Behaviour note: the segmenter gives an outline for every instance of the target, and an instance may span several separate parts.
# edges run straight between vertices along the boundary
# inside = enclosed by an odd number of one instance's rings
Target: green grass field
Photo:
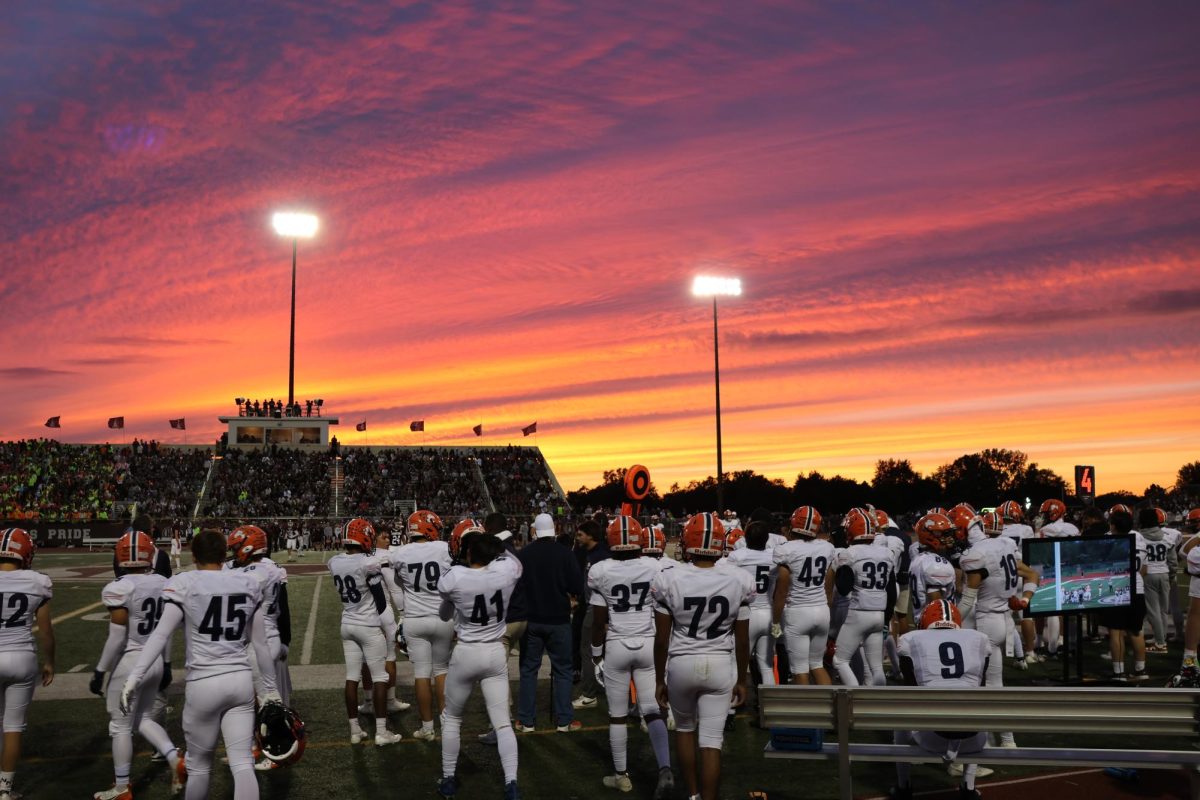
[[[1082,579],[1067,580],[1062,583],[1062,590],[1064,594],[1064,601],[1061,607],[1057,605],[1057,594],[1053,584],[1040,587],[1031,598],[1029,608],[1032,613],[1040,613],[1058,610],[1063,611],[1073,611],[1087,608],[1096,609],[1095,603],[1107,604],[1109,602],[1116,603],[1116,595],[1129,590],[1129,575],[1117,575]],[[1092,601],[1088,602],[1072,603],[1067,601],[1066,593],[1090,587]]]
[[[303,761],[293,767],[261,775],[262,797],[302,800],[333,797],[364,798],[382,797],[433,798],[440,771],[440,745],[410,738],[417,721],[415,709],[393,717],[392,723],[410,737],[389,748],[350,745],[342,707],[340,672],[327,670],[331,676],[328,687],[297,691],[293,702],[308,724],[310,739]],[[85,797],[112,784],[110,746],[103,700],[91,696],[51,701],[43,691],[30,708],[24,760],[17,773],[17,789],[31,798]],[[577,712],[586,727],[579,733],[559,734],[549,727],[549,682],[539,685],[539,725],[549,730],[519,735],[522,794],[531,800],[565,800],[618,796],[599,782],[611,770],[607,720],[602,709]],[[107,566],[110,555],[41,553],[35,566],[55,577],[54,618],[75,614],[57,623],[59,690],[86,683],[107,633],[102,609],[95,605],[108,573],[72,578],[71,569]],[[771,800],[837,797],[836,764],[766,760],[761,755],[768,736],[749,713],[738,716],[734,731],[726,736],[722,798],[746,798],[751,791],[764,791]],[[330,584],[318,589],[318,576],[293,575],[288,584],[294,625],[290,660],[299,672],[342,663],[339,627],[340,607]],[[459,770],[462,800],[496,799],[501,796],[501,775],[496,749],[475,740],[487,728],[482,703],[474,697],[467,717]],[[145,744],[135,737],[134,788],[138,800],[168,798],[166,766],[151,763]],[[655,771],[647,737],[637,728],[630,731],[630,766],[635,798],[651,796]],[[854,766],[856,797],[886,794],[895,774],[887,764]],[[1059,662],[1048,661],[1023,672],[1007,666],[1005,682],[1025,685],[1062,674]],[[914,768],[914,781],[919,789],[949,789],[954,783],[941,769]],[[1152,685],[1161,685],[1178,664],[1179,652],[1174,645],[1171,654],[1151,657]],[[177,743],[184,742],[179,722],[183,698],[178,680],[167,728]],[[212,798],[231,797],[229,773],[219,765],[214,774]],[[1099,646],[1089,645],[1085,667],[1094,675],[1110,673],[1109,663],[1098,659]],[[1033,774],[1036,769],[1000,769],[988,782]],[[1018,738],[1022,744],[1067,744],[1032,735]],[[299,563],[319,566],[323,554],[306,554]],[[401,685],[401,697],[411,700],[411,686]],[[303,646],[312,619],[311,648]],[[680,781],[677,797],[685,797]]]

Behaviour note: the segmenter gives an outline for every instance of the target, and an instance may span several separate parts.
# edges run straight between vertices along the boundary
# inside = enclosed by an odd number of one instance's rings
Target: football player
[[[956,577],[955,570],[948,558],[952,554],[962,538],[959,528],[946,516],[939,514],[927,514],[917,521],[914,532],[917,538],[910,561],[910,595],[912,606],[912,619],[919,620],[927,604],[937,600],[956,601],[955,592]]]
[[[132,800],[133,795],[129,785],[133,750],[132,732],[136,729],[168,762],[171,769],[173,795],[182,787],[180,757],[168,734],[149,714],[165,674],[161,659],[149,668],[137,692],[130,714],[120,709],[120,697],[125,681],[145,642],[156,626],[164,605],[162,590],[168,579],[151,572],[155,551],[154,543],[145,532],[129,530],[119,539],[115,549],[123,576],[103,587],[102,601],[109,613],[108,636],[89,686],[90,692],[107,699],[114,766],[114,783],[112,788],[94,794],[95,800]],[[103,687],[106,673],[112,672],[106,693]]]
[[[388,608],[379,561],[372,557],[376,547],[377,535],[371,523],[361,517],[346,522],[342,540],[344,552],[331,558],[327,564],[342,603],[341,632],[346,669],[344,697],[351,735],[351,744],[362,743],[367,737],[358,720],[358,682],[364,665],[369,673],[376,723],[375,744],[379,747],[401,741],[401,735],[387,730],[387,715],[388,676],[385,665],[388,647],[381,614]]]
[[[20,757],[22,734],[26,726],[26,714],[39,673],[38,662],[38,645],[42,653],[41,686],[48,686],[53,682],[55,671],[55,644],[49,606],[53,594],[51,581],[47,576],[31,569],[36,549],[31,536],[21,528],[9,528],[0,531],[0,593],[7,599],[5,624],[0,628],[0,712],[3,718],[3,746],[0,755],[0,800],[16,800],[19,796],[13,789],[15,770]]]
[[[641,555],[646,533],[635,518],[619,515],[608,526],[606,534],[611,557],[596,563],[588,573],[589,597],[594,616],[591,650],[593,661],[602,671],[610,717],[609,734],[615,774],[603,778],[603,785],[626,793],[633,789],[627,769],[628,718],[631,680],[636,690],[638,705],[646,725],[659,769],[655,800],[666,797],[675,787],[671,770],[668,734],[664,714],[655,697],[653,653],[654,619],[650,589],[661,570],[658,560]]]
[[[1180,671],[1167,686],[1194,688],[1200,687],[1200,666],[1197,662],[1197,650],[1200,645],[1200,547],[1195,546],[1200,543],[1200,537],[1193,536],[1185,542],[1181,549],[1185,564],[1185,569],[1189,577],[1189,605],[1184,632],[1184,646],[1182,666]]]
[[[182,571],[181,559],[182,553],[182,540],[181,531],[178,523],[173,523],[171,529],[170,556],[175,565],[174,568],[176,572]]]
[[[270,559],[269,539],[265,531],[255,525],[244,525],[234,529],[228,537],[229,551],[234,568],[241,569],[259,582],[264,604],[262,614],[271,661],[266,664],[255,663],[258,669],[256,680],[256,696],[261,704],[266,693],[261,676],[264,669],[274,671],[276,689],[285,705],[290,703],[290,676],[287,660],[291,640],[290,611],[287,588],[287,572]],[[263,760],[255,768],[270,769],[275,762]]]
[[[872,513],[856,507],[849,512],[843,522],[850,544],[846,549],[837,551],[834,558],[835,588],[839,594],[851,598],[847,614],[837,636],[834,664],[843,685],[856,686],[861,685],[850,665],[850,660],[859,647],[863,646],[865,679],[874,686],[887,684],[882,664],[883,636],[889,609],[894,606],[896,595],[895,576],[898,564],[897,554],[887,546],[875,542],[875,521]]]
[[[773,552],[767,549],[769,529],[766,523],[759,521],[750,523],[745,537],[746,547],[727,555],[727,564],[744,570],[754,583],[755,594],[751,604],[751,614],[749,626],[749,645],[760,674],[761,685],[771,686],[776,684],[774,669],[775,637],[772,632],[772,602],[778,571]]]
[[[451,656],[445,683],[445,704],[442,739],[442,778],[437,789],[443,798],[455,796],[458,786],[456,771],[460,748],[463,710],[475,684],[480,685],[491,724],[495,732],[504,778],[504,800],[519,800],[520,795],[517,783],[518,752],[516,739],[509,716],[510,690],[508,668],[508,650],[504,643],[506,624],[505,610],[522,572],[521,561],[505,552],[503,545],[495,536],[481,533],[469,536],[466,547],[466,565],[455,565],[442,575],[437,586],[441,601],[439,612],[442,619],[454,621],[457,643]]]
[[[1062,500],[1052,499],[1045,500],[1040,508],[1040,524],[1036,535],[1042,538],[1061,538],[1079,536],[1079,530],[1074,524],[1065,519],[1066,508]],[[1052,616],[1044,618],[1042,637],[1043,645],[1050,656],[1056,655],[1061,631],[1061,616]],[[1032,619],[1022,622],[1023,634],[1034,624]],[[1028,646],[1029,639],[1026,633],[1027,662],[1034,649]],[[1035,656],[1036,660],[1045,660]]]
[[[728,708],[745,703],[750,607],[755,585],[746,572],[720,561],[724,550],[724,531],[714,513],[693,515],[684,526],[683,541],[686,563],[660,571],[653,585],[656,618],[654,653],[657,703],[672,710],[676,721],[677,750],[680,766],[691,800],[716,800],[720,779],[720,757]]]
[[[175,629],[184,624],[188,656],[183,723],[186,744],[187,800],[203,800],[208,797],[214,751],[218,736],[222,736],[234,784],[234,800],[257,800],[259,794],[252,753],[255,717],[255,696],[247,642],[253,646],[260,664],[270,662],[263,617],[259,612],[262,596],[259,581],[242,571],[222,569],[227,550],[226,538],[217,530],[202,530],[192,541],[193,570],[174,576],[161,588],[165,602],[157,626],[144,644],[121,690],[120,709],[127,714],[133,709],[148,672],[157,667]],[[269,670],[262,675],[268,700],[278,699],[273,675]]]
[[[1169,597],[1173,583],[1171,577],[1177,569],[1178,559],[1176,551],[1177,533],[1161,527],[1165,522],[1165,514],[1157,508],[1143,508],[1138,513],[1137,519],[1139,532],[1146,539],[1146,572],[1145,579],[1147,615],[1154,638],[1154,644],[1147,644],[1147,652],[1158,653],[1167,653],[1167,625],[1170,608]]]
[[[408,517],[408,542],[388,554],[390,570],[394,570],[395,582],[403,593],[401,606],[405,611],[405,631],[409,657],[413,667],[416,700],[422,725],[414,734],[416,738],[431,741],[435,738],[434,725],[435,698],[437,710],[444,708],[445,677],[448,667],[454,632],[453,622],[439,618],[440,598],[437,587],[442,575],[450,569],[452,560],[447,543],[441,540],[441,521],[433,512],[419,511]]]
[[[1110,535],[1119,536],[1134,535],[1135,557],[1134,583],[1128,610],[1123,609],[1109,616],[1109,640],[1113,666],[1113,680],[1117,682],[1148,680],[1148,676],[1145,665],[1146,649],[1143,631],[1146,613],[1144,578],[1146,571],[1146,539],[1137,531],[1133,530],[1132,513],[1117,509],[1109,512]],[[1126,634],[1129,638],[1134,652],[1134,670],[1125,675],[1125,639]]]
[[[899,647],[902,672],[908,685],[966,689],[985,685],[991,646],[986,635],[978,631],[961,628],[961,616],[955,605],[943,599],[928,605],[922,615],[919,630],[910,632],[901,637]],[[895,744],[913,744],[931,753],[955,758],[959,755],[977,752],[987,745],[987,733],[967,733],[946,735],[938,731],[895,731]],[[890,794],[894,800],[911,800],[910,765],[904,762],[897,762],[897,785]],[[975,788],[976,764],[966,764],[959,795],[960,800],[968,800],[981,797]]]
[[[790,519],[791,540],[773,550],[772,558],[778,569],[772,600],[772,633],[777,638],[782,638],[787,649],[793,683],[828,685],[832,683],[823,661],[829,634],[831,579],[835,549],[829,540],[818,538],[822,522],[820,514],[812,506],[801,506],[794,511]]]
[[[385,592],[385,607],[380,613],[380,623],[387,646],[385,650],[385,670],[388,676],[387,695],[387,712],[391,714],[408,710],[411,705],[398,699],[396,692],[396,668],[397,654],[402,637],[403,601],[393,607],[399,587],[395,586],[396,593],[387,588],[395,585],[395,573],[390,561],[391,543],[394,539],[393,533],[385,531],[376,531],[376,550],[373,557],[379,565]],[[374,716],[374,707],[372,699],[365,699],[359,707],[359,715]],[[372,683],[365,663],[361,674],[364,690]],[[389,596],[393,602],[387,602]]]
[[[987,684],[993,687],[1003,687],[1003,657],[1005,646],[1013,627],[1012,611],[1024,608],[1038,587],[1037,574],[1021,560],[1016,539],[1007,535],[1004,519],[995,510],[983,516],[984,540],[976,543],[959,560],[964,573],[964,583],[959,610],[970,626],[986,635],[990,644],[990,658],[988,663]],[[1012,732],[1004,732],[1000,734],[1000,746],[1016,747]]]

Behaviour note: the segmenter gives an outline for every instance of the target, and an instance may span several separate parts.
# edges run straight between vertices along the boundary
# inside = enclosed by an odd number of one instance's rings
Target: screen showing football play
[[[1131,601],[1131,577],[1135,568],[1133,536],[1101,536],[1060,538],[1028,539],[1023,542],[1023,561],[1040,574],[1039,587],[1031,598],[1027,613],[1032,616],[1128,607]]]

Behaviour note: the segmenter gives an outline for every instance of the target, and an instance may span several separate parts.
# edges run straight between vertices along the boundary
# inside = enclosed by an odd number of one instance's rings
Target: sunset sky
[[[645,462],[660,488],[714,473],[711,308],[688,291],[695,273],[740,275],[746,294],[720,306],[725,469],[753,469],[790,481],[811,469],[868,479],[878,458],[909,458],[922,471],[983,447],[1012,447],[1069,477],[1074,463],[1095,464],[1100,492],[1172,483],[1178,466],[1200,455],[1200,3],[970,3],[632,2],[432,3],[52,0],[5,9],[0,33],[0,439],[46,436],[45,418],[61,414],[64,442],[120,441],[104,420],[124,414],[127,435],[182,442],[167,418],[186,417],[188,442],[212,442],[237,396],[286,398],[290,245],[271,231],[270,213],[287,208],[319,214],[321,233],[299,247],[297,397],[323,397],[345,444],[477,444],[470,426],[483,421],[488,445],[522,441],[520,426],[538,421],[537,441],[566,489],[598,482],[602,469]],[[408,433],[411,419],[425,419],[425,435]]]

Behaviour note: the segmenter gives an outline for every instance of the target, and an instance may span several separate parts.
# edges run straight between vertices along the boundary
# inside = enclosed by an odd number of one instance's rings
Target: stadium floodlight
[[[714,350],[715,417],[716,425],[717,485],[717,510],[724,509],[723,492],[723,467],[719,369],[718,301],[718,297],[736,297],[742,294],[741,278],[698,275],[694,277],[692,285],[692,294],[697,297],[712,298],[713,308]]]
[[[316,234],[318,227],[318,220],[315,215],[297,212],[276,212],[272,218],[272,225],[279,235],[292,239],[293,244],[290,335],[289,358],[289,384],[288,407],[292,406],[294,402],[295,297],[297,252],[299,238],[311,238]]]
[[[700,297],[739,296],[743,293],[740,278],[717,277],[711,276],[696,276],[693,281],[692,288],[693,295]]]
[[[276,212],[272,218],[272,223],[275,230],[279,235],[292,239],[303,238],[311,238],[316,234],[318,227],[318,218],[311,214],[295,212]]]

